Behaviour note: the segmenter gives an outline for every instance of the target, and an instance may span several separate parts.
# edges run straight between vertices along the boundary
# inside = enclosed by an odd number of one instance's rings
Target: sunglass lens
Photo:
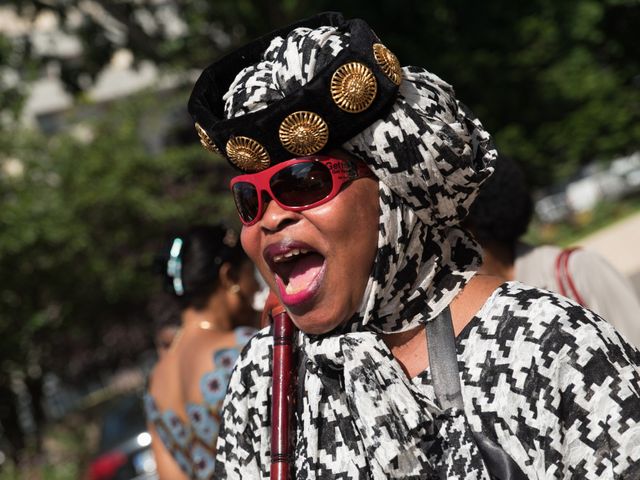
[[[256,189],[252,184],[244,182],[240,182],[233,185],[232,190],[235,203],[239,214],[242,220],[246,223],[248,223],[254,220],[258,214],[259,204],[258,195]]]
[[[287,206],[296,207],[310,205],[326,197],[331,193],[332,187],[332,177],[330,172],[326,166],[318,162],[305,162],[295,164],[288,167],[273,175],[270,181],[270,186],[273,193],[279,202]]]

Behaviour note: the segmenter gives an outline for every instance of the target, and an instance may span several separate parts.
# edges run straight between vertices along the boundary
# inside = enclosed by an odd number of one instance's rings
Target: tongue
[[[323,257],[317,254],[309,254],[297,261],[289,276],[289,281],[286,287],[287,293],[291,294],[296,293],[308,287],[313,280],[317,277],[322,267],[324,261]]]

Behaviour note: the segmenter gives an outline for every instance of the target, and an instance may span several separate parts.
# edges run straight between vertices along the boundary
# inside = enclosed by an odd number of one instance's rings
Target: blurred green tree
[[[348,17],[365,17],[405,64],[424,65],[456,86],[459,97],[465,100],[494,134],[501,150],[523,162],[533,186],[543,186],[573,174],[579,166],[596,159],[604,160],[636,150],[640,144],[640,48],[635,35],[640,19],[640,3],[636,0],[570,0],[562,2],[534,0],[525,4],[503,0],[476,3],[468,0],[408,0],[399,4],[377,0],[357,0],[339,4],[332,0],[283,0],[268,2],[245,0],[210,1],[206,0],[157,2],[153,0],[34,2],[13,1],[25,16],[44,10],[55,11],[63,30],[81,41],[82,53],[61,63],[62,75],[69,89],[76,92],[87,86],[119,47],[130,48],[138,61],[148,59],[167,69],[201,69],[231,47],[299,18],[330,9],[343,10]]]
[[[184,1],[128,0],[68,0],[61,2],[10,0],[4,3],[12,6],[22,17],[32,21],[44,11],[55,16],[59,30],[80,43],[80,51],[72,54],[63,53],[63,60],[59,65],[63,81],[70,92],[77,93],[88,87],[119,48],[126,48],[133,52],[137,61],[148,60],[166,69],[183,70],[204,67],[222,53],[248,38],[253,38],[308,13],[314,9],[310,0],[282,0],[267,2],[248,0],[225,0],[221,1],[197,0]],[[40,58],[45,62],[56,60],[55,49],[45,49]],[[22,40],[28,45],[34,42],[34,38],[28,36]]]
[[[17,121],[22,108],[25,97],[25,87],[24,80],[33,78],[33,65],[31,57],[25,50],[26,45],[22,42],[13,41],[0,32],[0,128],[4,125],[8,125]]]
[[[636,0],[572,0],[561,2],[538,0],[525,3],[496,0],[489,2],[473,2],[466,0],[412,0],[398,4],[360,0],[344,3],[345,14],[365,17],[405,64],[424,65],[454,85],[457,93],[476,113],[494,137],[500,150],[518,159],[524,166],[533,187],[545,186],[574,174],[579,167],[594,160],[608,160],[640,148],[640,44],[635,31],[640,22],[640,3]],[[328,9],[333,2],[320,2]]]
[[[194,223],[211,222],[226,218],[236,221],[226,186],[230,173],[224,160],[204,151],[196,141],[186,147],[169,147],[159,153],[150,153],[149,136],[172,103],[184,104],[186,93],[182,92],[173,99],[150,94],[105,106],[102,117],[80,124],[64,133],[48,137],[22,130],[4,131],[0,134],[0,196],[2,207],[0,218],[0,337],[0,373],[18,370],[25,372],[55,371],[62,376],[74,380],[105,367],[115,368],[118,363],[131,363],[142,350],[151,346],[151,328],[145,308],[151,290],[161,282],[152,273],[154,254],[169,231]]]

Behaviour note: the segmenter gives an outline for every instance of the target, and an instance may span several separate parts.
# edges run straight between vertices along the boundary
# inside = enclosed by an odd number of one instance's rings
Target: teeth
[[[303,249],[293,249],[282,255],[277,255],[273,257],[273,261],[276,263],[284,262],[287,261],[296,256],[309,253],[309,250]]]
[[[300,250],[298,249],[294,249],[284,254],[284,257],[287,258],[291,258],[300,254]]]

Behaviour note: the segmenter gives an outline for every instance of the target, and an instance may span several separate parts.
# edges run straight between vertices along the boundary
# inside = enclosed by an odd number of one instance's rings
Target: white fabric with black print
[[[341,331],[319,337],[297,336],[302,365],[296,416],[295,477],[300,479],[489,478],[462,411],[443,411],[421,385],[408,379],[378,334],[404,331],[426,323],[447,307],[475,272],[480,259],[476,244],[458,227],[496,155],[489,136],[477,119],[456,101],[450,86],[434,75],[420,68],[405,67],[397,100],[386,117],[378,121],[343,146],[346,151],[364,160],[379,179],[380,213],[378,251],[359,312]],[[242,355],[231,381],[218,445],[217,474],[222,478],[269,478],[271,346],[265,330]],[[349,38],[327,26],[316,30],[296,29],[285,39],[274,39],[265,53],[263,61],[240,72],[226,97],[227,117],[235,117],[263,108],[309,81],[322,66],[322,57],[335,55]]]
[[[406,426],[416,426],[408,444],[423,446],[433,468],[427,467],[418,475],[408,474],[402,478],[477,478],[477,473],[461,477],[451,471],[463,463],[479,461],[467,437],[469,428],[486,435],[514,459],[529,479],[640,479],[640,352],[628,344],[608,323],[567,298],[513,281],[498,288],[456,339],[465,417],[451,417],[447,412],[435,413],[432,421],[418,426],[415,415],[404,410],[415,402],[427,412],[438,412],[429,369],[409,381],[399,375],[388,350],[362,351],[357,334],[349,335],[347,351],[361,353],[365,360],[351,371],[357,382],[348,386],[339,368],[326,361],[320,367],[311,360],[307,366],[312,373],[322,370],[316,396],[311,396],[312,385],[307,384],[303,410],[305,429],[312,422],[311,430],[297,429],[296,479],[355,479],[386,478],[372,473],[370,455],[400,467],[406,456],[394,456],[400,435],[390,441],[384,429],[377,430],[375,424],[388,425],[388,418],[379,416],[380,398],[362,389],[390,373],[399,377],[387,396],[398,416],[406,417]],[[269,479],[269,445],[270,425],[268,416],[272,341],[268,328],[254,337],[237,364],[231,380],[232,387],[225,402],[222,430],[218,445],[217,478],[242,479]],[[360,441],[362,425],[356,411],[365,413],[379,442],[370,449]],[[345,407],[345,387],[357,393],[356,404]],[[449,448],[450,441],[465,436],[458,449]],[[450,417],[460,428],[451,429]],[[319,452],[315,457],[306,456],[309,451]],[[388,478],[401,478],[392,472]]]

